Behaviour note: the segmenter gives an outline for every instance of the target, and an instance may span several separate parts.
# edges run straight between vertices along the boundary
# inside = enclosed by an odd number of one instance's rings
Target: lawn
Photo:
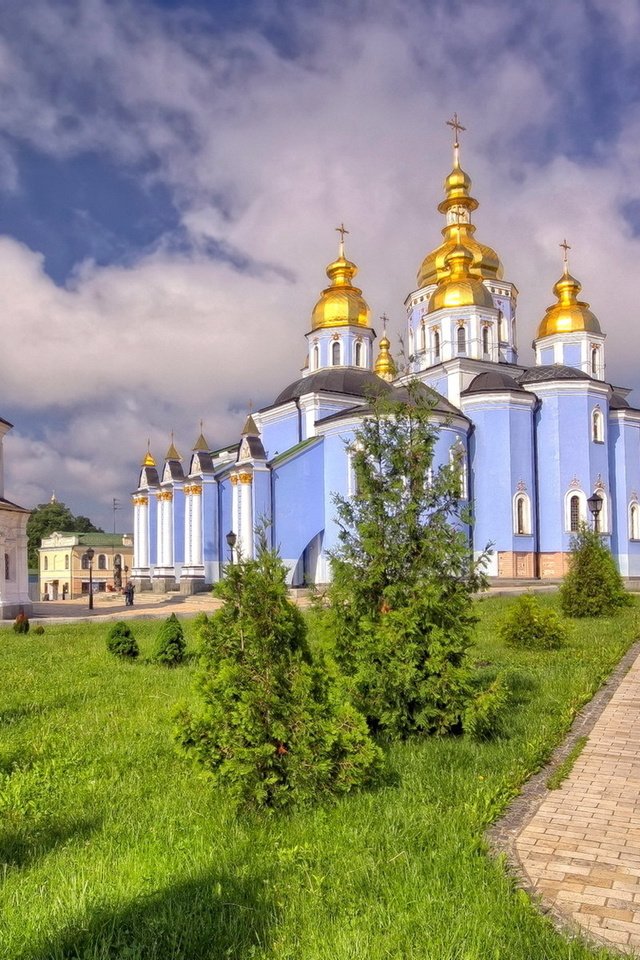
[[[638,606],[625,610],[614,619],[575,623],[569,648],[544,654],[507,652],[497,638],[496,626],[511,600],[489,599],[478,603],[480,622],[474,656],[488,673],[500,665],[518,671],[523,702],[512,708],[504,737],[482,745],[461,737],[395,745],[389,757],[398,782],[385,788],[286,817],[233,816],[224,799],[173,747],[171,711],[176,701],[190,697],[195,660],[174,671],[147,663],[118,663],[105,652],[106,625],[47,626],[44,636],[17,636],[9,629],[1,629],[0,726],[0,958],[10,960],[128,958],[132,960],[210,960],[250,958],[269,960],[406,960],[562,960],[611,956],[561,936],[512,883],[502,863],[488,857],[482,833],[565,733],[576,710],[591,696],[638,634]],[[144,656],[150,653],[159,624],[142,620],[134,626]]]

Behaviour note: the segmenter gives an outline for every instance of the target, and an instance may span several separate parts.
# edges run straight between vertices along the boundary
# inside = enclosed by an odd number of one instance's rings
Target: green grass
[[[559,789],[564,781],[570,774],[576,761],[584,748],[588,740],[588,736],[581,736],[577,741],[567,756],[557,767],[546,782],[547,788],[551,790]]]
[[[487,676],[506,665],[520,694],[502,739],[480,745],[465,739],[426,740],[393,747],[390,754],[398,784],[287,817],[233,816],[221,794],[172,747],[172,705],[191,696],[194,661],[172,670],[144,662],[122,663],[109,656],[104,646],[108,625],[49,626],[40,638],[0,629],[0,958],[10,960],[128,958],[132,960],[274,960],[507,960],[576,960],[611,955],[563,938],[511,881],[502,862],[488,857],[482,834],[565,733],[576,710],[587,701],[637,635],[638,607],[621,612],[615,619],[575,623],[568,648],[541,653],[506,650],[498,639],[497,624],[511,601],[488,599],[479,604],[481,619],[475,655]],[[144,657],[150,655],[159,624],[140,621],[133,627]]]

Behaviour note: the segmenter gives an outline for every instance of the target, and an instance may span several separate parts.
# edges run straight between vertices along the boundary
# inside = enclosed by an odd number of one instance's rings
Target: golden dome
[[[150,440],[148,440],[147,451],[141,463],[141,467],[155,467],[156,463],[150,451]]]
[[[589,304],[583,301],[579,301],[577,297],[581,289],[581,284],[569,274],[566,262],[565,269],[562,277],[554,286],[553,290],[557,298],[557,302],[548,308],[538,328],[537,338],[558,334],[563,334],[577,332],[589,332],[601,335],[601,329],[598,319],[589,308]]]
[[[493,300],[489,291],[478,277],[471,274],[473,263],[473,255],[470,249],[461,242],[456,244],[445,260],[445,268],[449,269],[439,282],[429,301],[428,310],[429,314],[444,308],[452,308],[473,305],[494,308]]]
[[[503,275],[503,268],[497,253],[490,247],[480,243],[474,238],[475,225],[471,223],[470,215],[478,206],[478,201],[470,195],[471,179],[459,165],[459,145],[456,141],[454,145],[454,167],[444,182],[445,199],[438,205],[438,210],[447,217],[447,223],[442,232],[444,239],[442,244],[426,256],[422,263],[417,276],[418,287],[426,286],[442,279],[446,260],[458,242],[458,230],[460,234],[460,241],[471,251],[473,259],[470,271],[479,277],[493,279],[501,279]]]
[[[380,351],[375,363],[374,368],[375,373],[384,380],[389,382],[393,380],[397,371],[396,365],[390,352],[390,340],[385,333],[380,341]]]
[[[368,327],[370,314],[369,308],[363,297],[360,289],[351,284],[358,270],[357,265],[344,257],[344,243],[341,239],[338,258],[325,268],[332,285],[324,289],[312,312],[312,330],[330,327],[352,325]]]

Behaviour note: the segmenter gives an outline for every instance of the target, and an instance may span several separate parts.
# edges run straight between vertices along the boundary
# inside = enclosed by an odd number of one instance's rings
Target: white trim
[[[571,528],[571,498],[577,496],[579,500],[579,508],[578,512],[579,516],[579,522],[587,523],[587,516],[588,512],[586,495],[582,489],[572,488],[565,493],[564,512],[564,520],[565,532],[572,534],[578,531]]]
[[[531,502],[528,494],[523,491],[518,491],[514,494],[512,503],[513,531],[516,536],[530,536],[532,532],[531,525]],[[521,501],[523,505],[523,530],[518,530],[518,504]]]

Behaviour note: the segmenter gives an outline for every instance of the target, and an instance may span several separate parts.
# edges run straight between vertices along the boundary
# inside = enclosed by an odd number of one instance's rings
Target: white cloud
[[[451,162],[446,116],[457,110],[467,126],[462,155],[481,205],[476,217],[479,238],[496,247],[521,294],[520,333],[523,360],[560,271],[559,241],[566,235],[572,245],[572,268],[609,336],[609,375],[617,382],[638,379],[626,346],[629,318],[627,277],[633,276],[640,246],[622,215],[621,203],[638,194],[634,172],[640,148],[638,110],[623,118],[620,138],[586,162],[530,148],[566,122],[566,102],[580,97],[581,48],[592,39],[582,3],[537,6],[491,2],[461,5],[454,16],[449,4],[394,0],[384,7],[371,3],[287,8],[297,55],[280,54],[253,28],[229,35],[212,31],[209,17],[187,12],[169,14],[144,3],[36,0],[22,9],[0,0],[15,42],[0,45],[0,131],[58,158],[96,149],[141,178],[162,181],[172,192],[192,247],[181,254],[167,237],[124,267],[81,263],[64,289],[48,278],[40,255],[9,237],[0,238],[0,279],[5,315],[0,377],[14,408],[41,415],[43,427],[35,441],[16,429],[7,465],[14,496],[28,504],[49,496],[51,487],[106,510],[112,496],[124,498],[135,481],[135,465],[150,434],[156,454],[163,453],[172,428],[179,447],[192,443],[202,416],[212,444],[234,439],[249,398],[264,404],[299,373],[310,311],[325,280],[323,268],[335,253],[334,226],[342,220],[349,226],[348,253],[360,264],[360,284],[376,317],[386,311],[399,333],[403,328],[403,302],[425,253],[439,241],[441,184]],[[206,254],[211,239],[244,268]],[[612,28],[622,39],[632,13],[626,7]],[[57,427],[46,430],[51,410],[57,411]],[[556,56],[562,58],[562,85],[558,84]]]

